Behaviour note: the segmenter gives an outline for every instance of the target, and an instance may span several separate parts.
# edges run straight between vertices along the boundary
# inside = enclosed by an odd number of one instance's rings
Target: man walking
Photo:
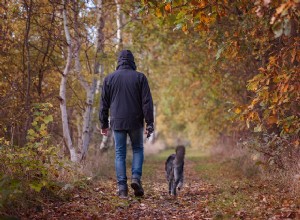
[[[129,136],[131,141],[133,154],[131,183],[135,196],[144,196],[144,191],[141,184],[142,169],[144,158],[143,136],[144,130],[144,118],[146,123],[146,134],[148,138],[154,130],[153,121],[153,103],[151,94],[147,79],[143,73],[137,72],[133,54],[128,50],[124,50],[119,53],[116,71],[108,75],[105,79],[103,85],[101,97],[100,113],[99,116],[101,124],[101,134],[108,135],[108,131],[109,127],[108,122],[109,110],[110,112],[110,125],[113,132],[115,143],[115,165],[118,188],[118,194],[120,198],[126,198],[128,195],[128,191],[126,171],[126,151],[127,133]]]

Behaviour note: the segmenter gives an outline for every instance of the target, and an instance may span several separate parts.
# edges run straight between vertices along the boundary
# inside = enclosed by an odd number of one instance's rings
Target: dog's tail
[[[181,145],[179,145],[178,147],[177,145],[176,152],[176,163],[178,164],[182,164],[184,161],[185,151],[185,147]]]

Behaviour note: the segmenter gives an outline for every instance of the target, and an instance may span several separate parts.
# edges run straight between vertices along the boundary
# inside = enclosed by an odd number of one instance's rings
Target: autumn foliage
[[[208,114],[210,126],[208,131],[220,136],[238,136],[245,140],[244,144],[260,153],[260,163],[283,169],[289,167],[289,162],[294,163],[299,155],[299,106],[300,76],[299,65],[300,59],[299,46],[299,2],[291,0],[281,1],[204,1],[200,0],[186,1],[161,1],[144,1],[144,9],[148,14],[153,13],[166,24],[173,25],[174,30],[181,30],[185,33],[187,38],[194,38],[199,34],[197,42],[201,41],[202,48],[208,53],[204,59],[208,67],[199,68],[200,72],[195,74],[189,87],[180,90],[185,94],[181,102],[193,103],[203,110],[192,110],[195,114],[183,107],[189,124],[194,124],[200,114]],[[211,106],[204,105],[205,98],[213,102]],[[200,126],[202,130],[207,126],[197,125],[192,125],[193,128]],[[209,79],[202,75],[210,74]],[[221,87],[219,92],[215,87]],[[188,101],[190,96],[193,101]],[[199,76],[202,80],[198,81]]]
[[[171,146],[181,141],[196,149],[209,148],[217,146],[227,153],[239,148],[247,149],[247,157],[259,167],[261,172],[287,175],[291,181],[298,181],[300,148],[300,4],[299,0],[163,0],[144,0],[140,1],[122,0],[96,1],[103,4],[100,11],[95,1],[75,0],[56,1],[36,0],[13,1],[3,0],[0,7],[0,155],[0,184],[4,190],[0,189],[0,203],[27,191],[38,192],[50,186],[61,174],[70,157],[63,134],[60,105],[65,104],[70,136],[76,158],[79,154],[87,161],[99,153],[99,144],[104,140],[97,130],[99,99],[103,77],[116,69],[116,53],[123,48],[132,50],[136,58],[138,70],[146,74],[151,88],[156,109],[156,136]],[[65,85],[65,100],[59,95],[60,81],[64,76],[64,69],[70,70]],[[83,134],[89,134],[90,140],[82,151]],[[115,17],[116,4],[121,7],[117,22]],[[64,25],[69,28],[70,39],[66,39]],[[65,69],[68,57],[71,61]],[[87,127],[82,121],[88,119]]]

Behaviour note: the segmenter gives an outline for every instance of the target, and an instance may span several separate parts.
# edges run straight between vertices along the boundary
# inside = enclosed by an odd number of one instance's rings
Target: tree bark
[[[116,8],[116,17],[117,31],[116,35],[117,33],[116,53],[117,52],[123,49],[123,40],[122,36],[123,18],[122,20],[123,16],[121,11],[121,7],[120,0],[115,0]],[[100,146],[100,150],[102,151],[108,149],[108,143],[112,136],[111,132],[109,132],[108,136],[103,136],[102,139]],[[102,85],[101,82],[100,85]]]
[[[117,52],[121,50],[122,50],[123,46],[122,41],[123,41],[122,36],[122,24],[123,26],[122,18],[123,14],[122,16],[121,7],[120,0],[115,0],[116,6],[116,16],[117,32],[117,39],[116,50]]]
[[[122,20],[123,16],[121,11],[121,7],[120,0],[115,0],[116,8],[116,17],[117,31],[117,35],[116,52],[117,52],[123,49],[123,40],[122,36],[123,18]],[[108,149],[108,143],[112,136],[111,132],[109,132],[108,136],[103,136],[102,139],[100,146],[100,150],[102,151]]]
[[[97,27],[96,48],[93,77],[92,83],[88,90],[86,90],[87,94],[85,111],[83,117],[82,141],[82,148],[81,161],[85,158],[88,148],[91,136],[91,132],[92,122],[91,118],[92,114],[94,100],[97,84],[97,80],[96,76],[99,74],[100,70],[100,59],[103,53],[104,45],[104,35],[103,31],[104,25],[103,12],[102,10],[103,2],[102,0],[98,0],[97,3]]]
[[[81,141],[82,143],[81,135],[82,137],[82,133],[81,129],[82,131],[81,127],[82,129],[81,123],[81,119],[80,115],[75,116],[78,118],[76,118],[77,134],[77,146],[82,146],[82,145]]]
[[[31,112],[31,95],[30,93],[32,81],[31,78],[31,70],[29,41],[29,37],[31,26],[32,3],[32,0],[30,0],[29,3],[26,1],[24,1],[24,4],[26,11],[27,16],[26,21],[26,27],[24,40],[25,52],[24,56],[27,58],[24,57],[24,61],[26,59],[26,67],[27,81],[25,97],[25,109],[27,116],[27,118],[25,122],[24,130],[22,133],[22,141],[21,145],[24,145],[26,142],[27,131],[29,130],[31,119],[32,121]]]
[[[71,139],[69,126],[68,119],[67,107],[66,98],[66,91],[67,77],[69,73],[71,67],[72,55],[72,44],[71,37],[68,25],[67,14],[66,4],[65,0],[63,0],[63,20],[64,28],[67,44],[67,56],[66,65],[61,79],[60,90],[60,106],[62,119],[63,133],[64,143],[70,151],[70,155],[71,161],[76,162],[78,161],[76,152]]]
[[[74,28],[75,34],[74,32],[75,37],[74,41],[75,41],[74,55],[75,65],[75,71],[77,74],[80,83],[85,90],[86,92],[91,89],[88,83],[84,78],[82,75],[82,68],[80,60],[81,41],[80,39],[79,28],[78,18],[79,12],[78,4],[77,0],[72,0],[73,5],[74,19]]]

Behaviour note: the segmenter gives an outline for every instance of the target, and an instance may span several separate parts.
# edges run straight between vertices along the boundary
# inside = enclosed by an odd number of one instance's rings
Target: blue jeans
[[[113,131],[115,143],[115,166],[118,186],[120,190],[127,190],[126,162],[126,153],[127,133],[129,136],[131,141],[132,147],[133,156],[132,165],[132,178],[140,180],[142,175],[142,169],[144,158],[143,135],[143,128],[132,130],[115,130]]]

